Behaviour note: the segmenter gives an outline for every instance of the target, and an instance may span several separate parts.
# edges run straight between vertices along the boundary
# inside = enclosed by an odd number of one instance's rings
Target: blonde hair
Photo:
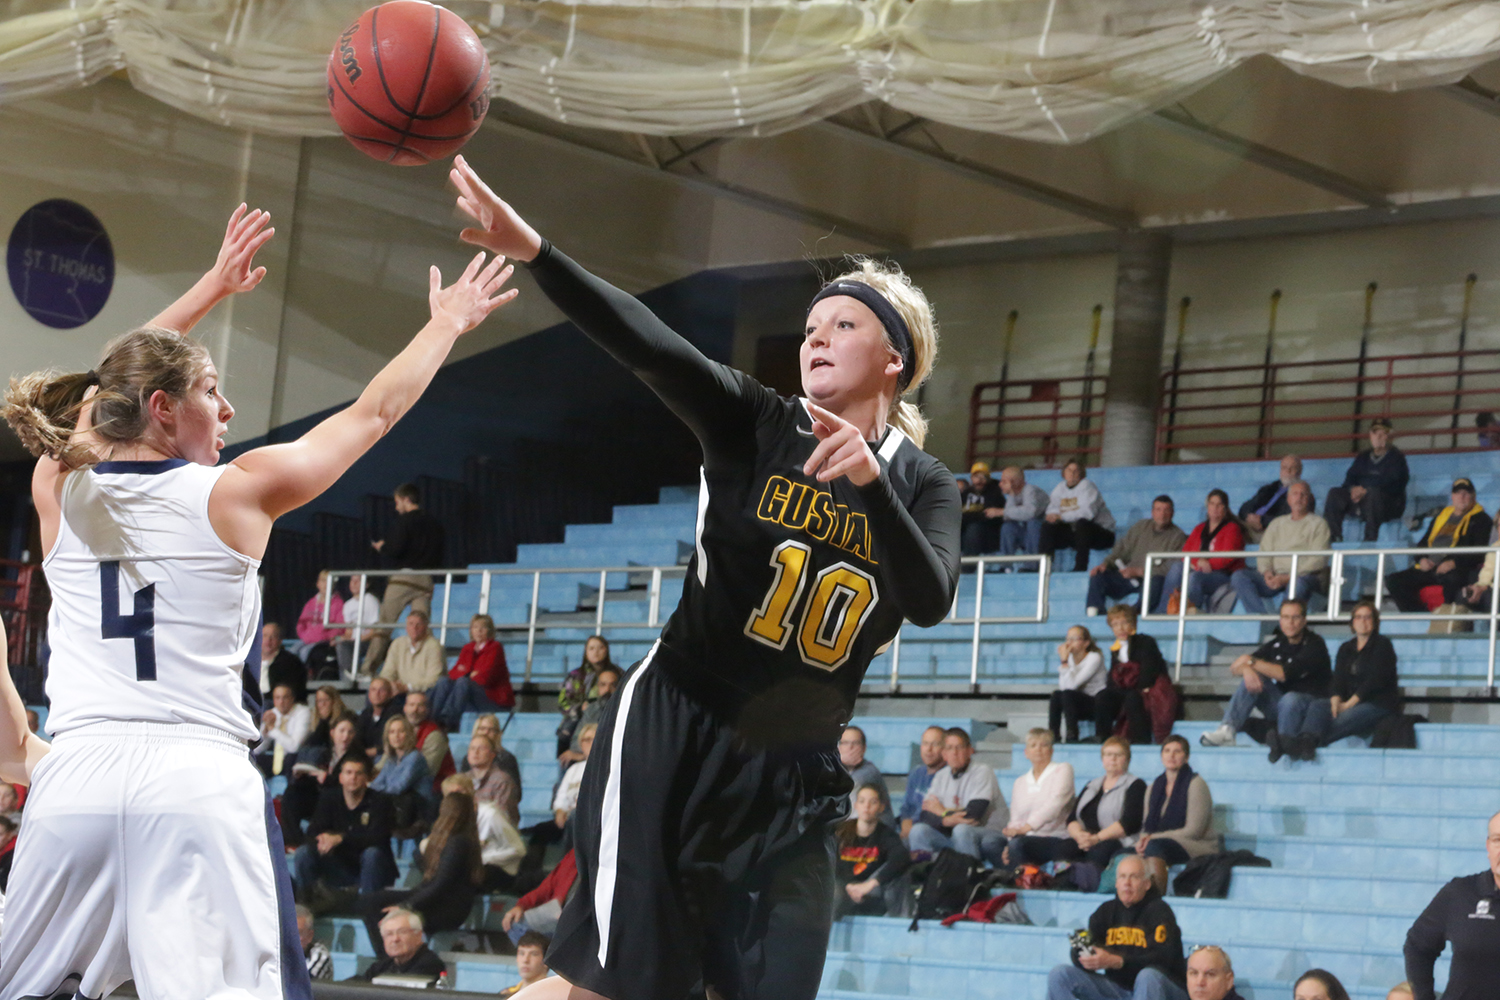
[[[1,414],[33,456],[48,456],[74,469],[90,466],[103,459],[83,443],[70,442],[89,387],[98,385],[98,391],[90,401],[90,424],[94,436],[107,444],[137,441],[150,427],[148,401],[158,389],[177,399],[185,395],[212,361],[205,346],[168,329],[146,326],[123,335],[107,345],[97,370],[83,373],[60,373],[49,369],[10,379]]]
[[[905,390],[893,399],[887,420],[911,439],[920,449],[924,444],[928,429],[928,421],[917,406],[903,399],[902,395],[915,392],[931,374],[938,351],[938,331],[933,308],[925,295],[895,262],[875,260],[864,256],[849,256],[851,268],[832,281],[857,281],[872,287],[888,300],[908,326],[913,345],[913,370]],[[897,351],[888,331],[885,342],[892,351]]]
[[[1055,741],[1054,735],[1049,729],[1038,727],[1029,730],[1026,735],[1025,742],[1028,744],[1035,742],[1049,748],[1053,746]]]
[[[449,775],[440,785],[441,792],[445,795],[450,794],[461,794],[474,796],[475,792],[472,776],[466,773]]]

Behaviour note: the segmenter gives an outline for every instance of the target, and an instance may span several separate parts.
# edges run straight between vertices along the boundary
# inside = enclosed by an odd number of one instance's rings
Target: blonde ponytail
[[[857,281],[869,285],[886,298],[906,322],[913,341],[913,365],[915,369],[903,395],[913,394],[932,373],[938,350],[938,331],[933,308],[925,295],[895,262],[876,260],[862,256],[850,256],[850,269],[833,280]],[[919,407],[898,395],[892,402],[887,418],[888,422],[898,428],[919,447],[923,447],[928,430],[928,422]],[[893,353],[897,349],[887,336],[887,342]]]
[[[212,361],[202,344],[171,330],[146,326],[118,338],[105,347],[104,357],[96,371],[84,373],[37,372],[10,380],[0,413],[32,455],[52,457],[70,468],[83,468],[103,460],[88,445],[71,442],[88,389],[96,384],[100,389],[89,400],[91,434],[107,444],[137,441],[149,428],[148,400],[158,389],[178,399],[185,395]]]

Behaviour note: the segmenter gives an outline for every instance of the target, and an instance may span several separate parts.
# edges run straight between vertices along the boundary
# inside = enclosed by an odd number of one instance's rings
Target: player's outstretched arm
[[[266,268],[254,266],[254,255],[276,232],[269,226],[270,214],[259,209],[249,210],[243,202],[230,216],[223,242],[214,265],[179,299],[151,320],[150,325],[186,334],[222,300],[234,294],[252,290],[266,274]]]
[[[11,678],[8,661],[8,647],[3,622],[0,622],[0,780],[14,784],[29,785],[32,771],[35,765],[50,749],[50,745],[29,730],[26,711]]]
[[[222,540],[240,552],[257,556],[263,551],[273,519],[318,497],[398,422],[417,401],[447,357],[457,338],[483,321],[493,311],[516,296],[516,290],[502,291],[513,270],[498,256],[485,265],[485,253],[479,253],[453,285],[442,288],[439,269],[431,267],[429,300],[431,319],[401,352],[376,376],[352,405],[320,423],[294,442],[257,448],[237,458],[225,472],[210,499],[210,519]]]

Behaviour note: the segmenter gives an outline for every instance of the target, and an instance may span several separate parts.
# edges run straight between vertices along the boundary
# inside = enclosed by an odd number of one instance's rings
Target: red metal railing
[[[0,559],[0,615],[3,619],[6,631],[9,662],[13,667],[36,664],[43,624],[42,610],[35,599],[38,581],[36,565]]]
[[[1051,467],[1077,455],[1088,461],[1100,453],[1104,420],[1103,406],[1107,379],[1101,375],[1074,378],[1017,380],[976,384],[971,397],[970,428],[968,462],[985,461],[995,466]]]
[[[1169,462],[1268,458],[1290,450],[1307,457],[1332,457],[1357,451],[1372,419],[1380,415],[1393,420],[1393,437],[1408,454],[1480,448],[1474,415],[1500,410],[1500,350],[1467,350],[1435,353],[1185,369],[1164,372],[1157,424],[1156,462]]]

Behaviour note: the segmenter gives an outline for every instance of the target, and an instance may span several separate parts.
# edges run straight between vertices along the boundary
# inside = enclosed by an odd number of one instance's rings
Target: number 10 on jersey
[[[876,581],[868,574],[844,562],[821,570],[814,579],[798,625],[792,622],[805,589],[811,553],[810,546],[790,539],[775,547],[770,562],[776,572],[761,606],[752,614],[744,630],[749,637],[779,650],[784,649],[795,631],[801,658],[808,665],[832,671],[846,663],[851,646],[879,599]]]

